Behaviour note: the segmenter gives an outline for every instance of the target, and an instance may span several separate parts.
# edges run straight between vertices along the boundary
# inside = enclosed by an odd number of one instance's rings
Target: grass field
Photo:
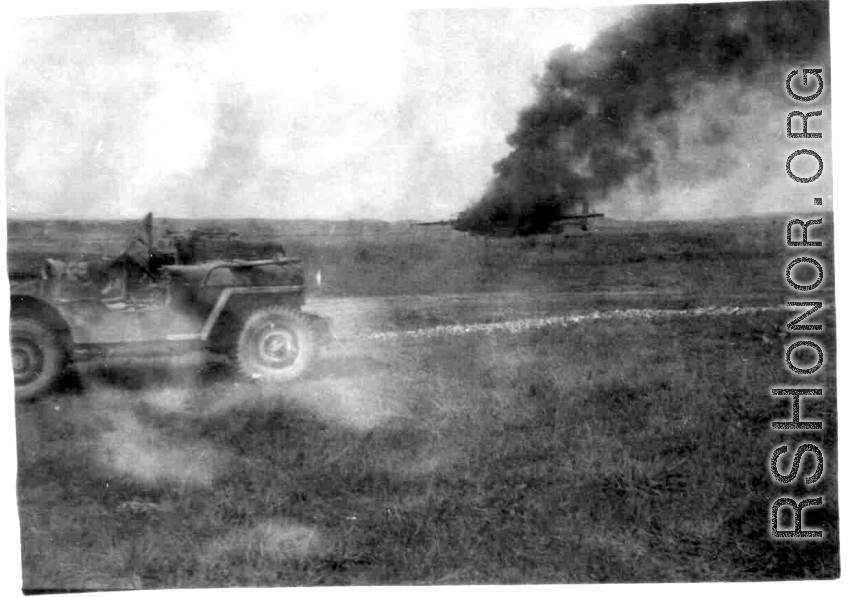
[[[600,219],[593,234],[574,231],[564,235],[493,239],[459,233],[449,228],[416,226],[404,223],[364,222],[330,222],[154,220],[156,238],[167,229],[183,230],[204,225],[238,232],[243,239],[282,241],[289,254],[303,258],[311,296],[351,296],[414,295],[535,289],[549,291],[587,291],[642,289],[677,291],[696,301],[703,297],[713,302],[743,296],[745,301],[767,299],[783,294],[787,287],[776,272],[790,260],[784,241],[785,223],[793,216],[739,220],[684,222],[624,222]],[[139,228],[140,222],[11,221],[9,228],[9,254],[74,258],[84,255],[117,255]],[[824,214],[824,226],[811,226],[809,238],[832,239],[832,214]],[[817,250],[831,260],[832,242]],[[323,284],[316,286],[314,274],[321,270]]]
[[[826,453],[826,475],[808,494],[824,496],[826,508],[808,511],[807,525],[825,529],[824,541],[770,541],[769,504],[780,495],[806,495],[796,484],[787,489],[772,482],[768,467],[773,448],[800,438],[770,430],[770,421],[789,418],[790,402],[769,397],[769,387],[794,382],[783,365],[787,313],[584,322],[566,328],[385,342],[349,339],[326,350],[308,377],[274,389],[240,381],[220,362],[97,364],[84,368],[55,396],[17,407],[19,491],[24,578],[26,588],[138,588],[349,584],[709,581],[826,578],[838,576],[834,310],[824,312],[827,367],[806,382],[825,387],[823,400],[804,400],[803,417],[825,419],[825,431],[811,437]],[[634,289],[675,290],[679,307],[702,304],[779,305],[790,299],[779,271],[791,257],[780,245],[785,229],[761,221],[751,231],[718,224],[623,226],[590,236],[489,241],[441,233],[389,240],[311,240],[293,252],[319,262],[333,284],[319,289],[325,296],[461,292],[534,288],[585,292],[578,305],[591,306],[593,293]],[[456,313],[438,311],[435,301],[385,314],[396,326],[441,324]],[[639,306],[659,307],[646,295]],[[801,473],[812,471],[812,459],[806,458]],[[616,305],[608,293],[602,307]]]

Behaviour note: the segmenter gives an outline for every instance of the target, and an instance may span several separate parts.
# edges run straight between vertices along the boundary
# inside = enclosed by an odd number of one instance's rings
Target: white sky
[[[628,13],[628,7],[594,9],[572,8],[542,9],[433,10],[410,12],[389,9],[303,14],[256,12],[219,14],[216,22],[205,13],[183,15],[177,27],[155,14],[129,22],[113,17],[27,19],[14,27],[7,41],[7,215],[11,217],[135,217],[151,209],[160,216],[423,219],[449,217],[479,197],[491,176],[491,164],[509,151],[503,139],[514,127],[518,111],[533,100],[532,76],[541,73],[549,52],[564,44],[583,46],[598,32]]]

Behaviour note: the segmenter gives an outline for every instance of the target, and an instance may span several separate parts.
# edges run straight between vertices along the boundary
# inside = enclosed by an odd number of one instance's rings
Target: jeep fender
[[[25,294],[12,294],[11,299],[11,318],[31,318],[45,323],[51,327],[57,334],[66,347],[70,348],[74,340],[72,329],[66,317],[54,306],[39,297]]]

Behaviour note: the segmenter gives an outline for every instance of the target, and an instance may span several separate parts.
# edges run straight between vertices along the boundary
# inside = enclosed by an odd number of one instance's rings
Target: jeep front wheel
[[[34,319],[22,318],[11,320],[10,338],[16,396],[18,400],[29,400],[52,389],[63,373],[65,361],[65,352],[56,334],[46,324]]]
[[[246,321],[239,336],[237,347],[237,359],[241,372],[249,378],[271,381],[288,381],[300,376],[308,367],[315,353],[314,334],[307,319],[299,313],[283,307],[274,307],[256,311]]]

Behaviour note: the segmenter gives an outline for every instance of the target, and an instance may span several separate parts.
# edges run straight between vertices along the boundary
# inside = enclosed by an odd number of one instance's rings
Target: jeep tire
[[[278,382],[287,381],[297,378],[307,370],[315,353],[315,342],[314,333],[307,318],[300,313],[284,307],[271,307],[255,311],[246,320],[237,340],[236,355],[239,368],[244,375],[253,379]]]
[[[66,353],[56,333],[45,323],[32,318],[12,318],[10,333],[16,400],[28,401],[51,390],[62,376],[66,362]]]

